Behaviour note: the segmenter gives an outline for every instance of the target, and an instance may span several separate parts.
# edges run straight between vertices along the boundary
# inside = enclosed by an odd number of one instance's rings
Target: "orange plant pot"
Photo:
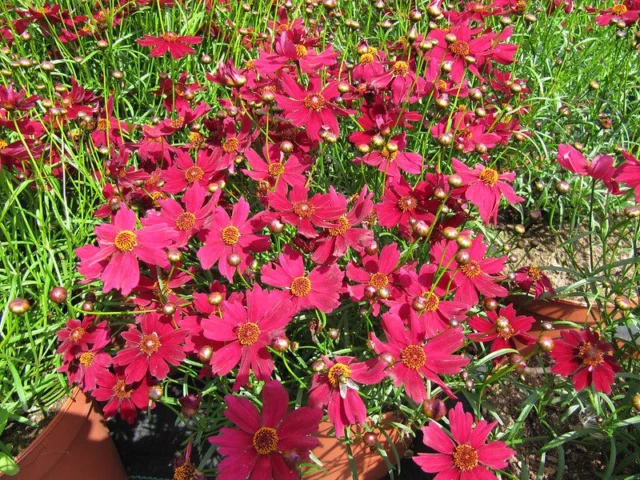
[[[102,417],[91,401],[87,399],[81,390],[76,388],[50,423],[26,449],[15,458],[21,471],[15,476],[3,478],[21,480],[61,480],[80,479],[103,480],[126,480],[126,474],[117,451]]]
[[[352,476],[346,446],[332,434],[333,425],[329,422],[321,422],[318,436],[321,444],[313,450],[314,455],[323,462],[323,470],[302,475],[305,480],[350,480]],[[372,451],[363,441],[358,439],[350,446],[353,456],[358,477],[365,480],[374,480],[382,478],[388,473],[386,463],[376,448]],[[380,427],[388,434],[395,447],[401,459],[404,454],[406,448],[400,432],[389,423],[394,419],[392,412],[384,415]],[[396,457],[385,435],[377,429],[378,441],[387,454],[389,460],[392,464],[396,465]],[[352,427],[352,431],[359,437],[362,432],[362,428]]]

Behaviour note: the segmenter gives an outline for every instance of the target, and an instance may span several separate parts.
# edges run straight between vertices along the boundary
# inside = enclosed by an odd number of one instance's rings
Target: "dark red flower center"
[[[124,380],[120,379],[116,383],[113,387],[112,390],[114,394],[118,399],[122,400],[127,399],[131,397],[131,392],[128,388],[127,384]]]
[[[402,362],[406,367],[411,369],[418,370],[424,366],[426,362],[426,354],[422,345],[409,345],[402,350],[401,357]]]
[[[453,454],[453,460],[454,464],[458,469],[462,471],[466,471],[473,470],[478,464],[478,453],[476,449],[471,446],[467,444],[459,444],[456,448]]]
[[[238,139],[234,137],[227,139],[223,145],[223,149],[226,153],[230,153],[234,152],[238,150],[240,144]]]
[[[127,230],[121,230],[116,236],[114,240],[114,247],[121,252],[130,252],[138,245],[137,240],[137,236],[133,231]]]
[[[277,432],[274,428],[268,427],[261,427],[254,435],[253,440],[253,444],[256,451],[261,455],[267,455],[277,450],[278,436]]]
[[[407,195],[402,197],[398,201],[398,206],[402,212],[409,212],[414,210],[417,206],[417,200],[413,196]]]
[[[307,95],[304,99],[304,104],[306,108],[319,112],[325,104],[326,102],[323,96],[319,93],[314,93],[316,94],[311,94]]]
[[[237,336],[239,343],[243,345],[248,346],[255,344],[258,340],[261,332],[261,330],[257,324],[250,322],[248,322],[243,324],[239,327],[237,332]]]
[[[482,270],[477,261],[471,260],[468,264],[460,266],[460,269],[467,278],[472,279],[476,277],[482,273]]]
[[[329,369],[328,376],[328,380],[333,389],[337,389],[340,383],[345,382],[351,377],[351,369],[346,365],[340,363],[336,363]]]
[[[79,359],[80,363],[85,366],[91,366],[93,362],[95,357],[95,353],[93,352],[86,352],[82,353]]]
[[[175,225],[177,230],[182,231],[186,231],[194,227],[196,223],[196,217],[193,213],[189,212],[182,212],[176,219]]]
[[[470,51],[469,45],[466,41],[457,40],[450,45],[449,48],[452,53],[458,56],[462,56],[463,57],[469,55]]]
[[[301,58],[305,57],[308,53],[306,46],[302,45],[296,45],[295,48],[297,58]]]
[[[77,327],[72,330],[71,331],[69,335],[69,340],[73,342],[77,342],[81,340],[85,333],[85,330],[81,327]]]
[[[499,176],[498,172],[495,170],[490,168],[486,168],[481,171],[479,175],[479,179],[487,185],[493,187],[498,182]]]
[[[430,291],[424,292],[422,296],[424,297],[425,301],[425,306],[424,310],[429,312],[433,312],[437,310],[439,306],[440,300],[438,296],[434,293]]]
[[[198,166],[192,166],[185,170],[184,176],[186,181],[189,183],[193,183],[198,181],[202,179],[204,175],[204,171]]]
[[[176,34],[172,32],[168,32],[161,35],[161,38],[166,42],[172,43],[176,42],[179,38],[180,37]]]
[[[275,163],[270,163],[268,167],[268,171],[271,176],[276,177],[284,173],[285,168],[283,164],[279,162],[273,162]]]
[[[221,232],[221,236],[223,243],[229,246],[235,245],[238,241],[241,235],[239,230],[237,227],[230,225],[231,226],[224,227]]]
[[[304,276],[300,276],[293,279],[292,283],[290,288],[293,295],[300,298],[308,295],[311,291],[311,283],[310,279]]]
[[[154,331],[153,333],[144,335],[141,340],[139,344],[140,351],[147,355],[151,355],[158,351],[162,345],[158,336]]]
[[[293,212],[297,215],[302,218],[307,218],[312,216],[315,212],[315,208],[310,202],[306,201],[300,201],[293,204]]]
[[[540,280],[542,276],[542,272],[536,267],[529,267],[527,270],[527,275],[530,279],[534,281],[538,281]]]
[[[387,286],[389,282],[388,276],[386,274],[379,272],[372,274],[369,280],[369,285],[377,290],[383,288]]]
[[[342,216],[337,219],[338,226],[334,228],[329,229],[329,236],[340,236],[345,234],[350,227],[350,224],[346,216]]]
[[[615,15],[619,16],[624,14],[628,11],[627,7],[623,4],[616,4],[611,8],[611,12]]]
[[[395,76],[406,77],[409,71],[409,66],[406,62],[402,61],[396,61],[392,67],[392,71]]]
[[[595,367],[603,362],[604,352],[600,350],[589,342],[585,342],[579,349],[579,354],[582,359],[584,364],[590,367]]]

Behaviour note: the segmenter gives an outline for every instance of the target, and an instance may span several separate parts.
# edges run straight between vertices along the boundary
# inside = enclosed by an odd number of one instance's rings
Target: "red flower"
[[[391,100],[395,105],[399,105],[404,102],[412,90],[419,91],[423,88],[424,80],[415,74],[411,67],[410,62],[399,60],[393,63],[388,71],[371,79],[370,85],[379,90],[383,90],[390,89],[391,93]]]
[[[333,227],[331,222],[338,219],[346,211],[342,207],[335,205],[328,194],[316,194],[308,200],[309,188],[301,186],[294,186],[289,192],[289,198],[287,198],[287,189],[284,185],[268,195],[268,202],[270,207],[277,211],[285,222],[298,227],[298,232],[310,239],[319,236],[313,226],[327,228]]]
[[[354,112],[341,108],[330,102],[340,95],[335,83],[330,83],[322,89],[320,77],[312,77],[309,82],[309,88],[304,91],[290,75],[284,75],[282,82],[282,88],[287,96],[275,93],[275,98],[279,107],[284,110],[284,115],[294,126],[304,127],[310,139],[316,141],[320,140],[320,130],[324,126],[335,135],[339,135],[339,127],[336,115],[344,116]]]
[[[530,345],[536,342],[536,339],[527,333],[531,328],[535,320],[532,316],[517,316],[513,305],[509,305],[500,309],[499,312],[491,311],[486,312],[487,319],[477,316],[469,318],[469,325],[479,333],[469,335],[470,338],[478,342],[493,342],[491,346],[491,353],[503,349],[516,349],[516,340],[520,343],[526,345]]]
[[[110,338],[105,338],[104,342],[97,344],[89,350],[85,351],[78,355],[77,359],[69,363],[64,363],[58,370],[58,372],[66,373],[70,384],[76,384],[85,392],[89,392],[95,390],[97,386],[97,377],[107,372],[112,362],[112,357],[103,351],[104,346],[110,342]]]
[[[548,292],[551,295],[555,295],[555,291],[552,286],[549,278],[538,268],[534,266],[524,266],[514,272],[515,274],[515,282],[522,291],[528,293],[529,293],[533,287],[535,298],[539,298],[544,292]]]
[[[124,373],[127,384],[137,382],[146,376],[147,372],[157,379],[162,381],[170,371],[169,365],[179,365],[185,357],[182,345],[187,335],[187,331],[180,329],[175,329],[170,322],[163,322],[160,313],[146,313],[137,318],[141,328],[132,328],[120,335],[126,340],[125,347],[119,351],[114,360],[114,365],[126,367]]]
[[[248,149],[244,153],[251,170],[243,169],[244,174],[257,181],[268,181],[270,185],[276,185],[281,181],[292,187],[296,186],[304,189],[305,178],[302,174],[309,166],[302,164],[297,156],[292,154],[284,161],[279,157],[275,159],[269,156],[269,163],[263,160],[261,156],[252,149]]]
[[[340,305],[340,287],[344,274],[336,264],[316,267],[307,276],[302,255],[286,245],[283,252],[278,258],[279,264],[272,263],[264,265],[261,270],[262,282],[268,285],[288,290],[292,303],[296,312],[316,308],[327,314]]]
[[[626,0],[621,3],[614,5],[613,7],[602,10],[596,19],[596,23],[601,26],[607,26],[613,21],[621,21],[628,26],[629,26],[638,21],[640,13],[640,0]]]
[[[302,407],[288,414],[288,395],[285,388],[276,380],[265,383],[262,393],[262,415],[248,399],[229,395],[224,398],[228,407],[223,413],[237,428],[222,428],[218,436],[209,437],[209,441],[218,446],[218,452],[225,456],[218,468],[217,476],[218,480],[227,480],[276,478],[283,480],[294,480],[299,478],[297,464],[309,458],[309,451],[319,445],[319,440],[312,435],[317,432],[322,416],[322,410],[308,407]]]
[[[104,344],[101,339],[108,338],[109,334],[106,321],[102,322],[94,327],[93,324],[95,317],[91,316],[87,316],[81,321],[74,319],[68,319],[65,327],[56,333],[58,340],[62,344],[57,348],[57,353],[64,354],[65,360],[71,360],[77,355],[89,349],[89,344],[100,343]]]
[[[176,234],[173,230],[164,225],[152,225],[136,230],[136,214],[123,205],[114,216],[113,223],[97,226],[95,232],[98,239],[98,246],[88,245],[77,249],[76,253],[81,260],[78,271],[89,280],[100,278],[104,282],[103,293],[115,289],[120,290],[123,295],[127,295],[139,284],[140,274],[138,259],[149,265],[157,265],[163,267],[169,266],[165,249],[170,246]]]
[[[389,182],[381,198],[381,203],[375,205],[375,209],[377,213],[379,225],[389,228],[394,228],[398,227],[402,231],[408,230],[410,219],[423,220],[430,224],[433,222],[433,215],[427,209],[428,202],[424,200],[427,196],[426,187],[426,183],[421,182],[413,189],[402,175]]]
[[[430,422],[428,426],[422,429],[424,444],[438,453],[420,453],[413,459],[426,473],[438,473],[434,480],[497,480],[496,476],[487,469],[503,469],[507,467],[507,460],[515,455],[515,451],[507,447],[504,442],[498,441],[486,443],[488,435],[498,422],[488,423],[484,420],[480,421],[473,428],[473,416],[469,413],[465,413],[462,404],[458,403],[455,408],[451,409],[448,415],[451,434],[451,438],[434,422]]]
[[[420,154],[402,151],[406,148],[406,134],[404,131],[402,134],[394,136],[389,143],[380,150],[376,150],[365,155],[361,160],[368,165],[377,166],[379,171],[391,177],[401,177],[400,170],[413,174],[419,174],[422,170],[422,158]]]
[[[109,419],[119,412],[122,419],[133,425],[137,414],[138,409],[142,410],[147,408],[149,404],[149,398],[148,393],[151,385],[145,376],[139,383],[133,384],[127,384],[122,375],[116,374],[106,370],[97,375],[97,387],[92,394],[95,399],[101,402],[107,402],[102,409],[105,419]]]
[[[452,352],[462,347],[464,340],[464,336],[461,330],[451,328],[432,338],[425,344],[422,335],[415,331],[405,329],[403,321],[398,317],[392,314],[386,314],[382,321],[382,327],[387,338],[387,343],[380,341],[374,333],[370,333],[376,354],[389,353],[394,357],[395,362],[389,371],[396,387],[403,385],[408,396],[416,402],[420,403],[428,396],[425,387],[425,379],[441,386],[444,392],[452,398],[456,398],[454,394],[438,376],[438,374],[454,375],[459,373],[462,367],[468,364],[469,360],[461,356],[452,355]]]
[[[199,44],[202,42],[202,38],[197,36],[180,36],[172,32],[168,32],[156,37],[144,34],[143,39],[136,40],[140,46],[153,47],[150,56],[155,57],[160,57],[169,52],[174,59],[178,59],[190,54],[195,53],[195,50],[188,45]]]
[[[199,250],[197,254],[203,268],[207,270],[217,263],[220,273],[226,277],[229,282],[233,282],[233,278],[236,271],[244,272],[247,266],[252,260],[251,252],[264,252],[270,247],[270,239],[266,236],[255,234],[264,227],[262,212],[249,219],[250,205],[241,197],[238,202],[234,205],[231,218],[223,208],[218,208],[215,212],[204,245]]]
[[[373,234],[370,230],[362,228],[356,228],[371,212],[373,205],[371,200],[372,194],[368,194],[366,185],[361,191],[351,210],[337,219],[334,226],[324,231],[317,240],[315,251],[312,256],[312,260],[318,264],[322,264],[334,261],[338,258],[342,258],[350,247],[359,252],[373,240]],[[337,194],[333,186],[330,186],[329,196],[333,205],[338,207],[342,210],[346,210],[347,202],[344,196]]]
[[[235,297],[223,302],[220,316],[211,315],[202,324],[205,337],[216,341],[227,342],[225,346],[214,352],[210,362],[213,372],[221,376],[226,375],[235,367],[241,364],[232,390],[236,391],[247,384],[250,368],[257,379],[265,381],[269,379],[274,368],[273,361],[267,348],[273,338],[284,334],[284,328],[290,321],[294,313],[292,306],[287,297],[278,291],[263,290],[256,284],[253,289],[246,292],[246,308],[241,298]]]
[[[613,166],[614,162],[613,156],[605,155],[598,155],[591,161],[587,160],[578,150],[569,145],[560,144],[558,148],[557,160],[563,168],[582,176],[589,176],[603,181],[609,190],[613,193],[618,193],[619,189],[617,183],[613,180],[616,170]]]
[[[452,161],[453,169],[462,179],[464,183],[468,186],[465,193],[465,198],[477,206],[481,217],[485,223],[489,223],[492,218],[494,223],[497,223],[497,215],[502,194],[510,204],[524,201],[524,198],[517,196],[512,187],[503,180],[512,181],[516,177],[514,172],[499,174],[496,170],[484,166],[480,164],[475,164],[473,171],[457,159],[453,158]]]
[[[640,161],[627,152],[622,153],[626,160],[617,170],[616,181],[625,183],[630,187],[635,188],[635,198],[637,203],[640,203]]]
[[[556,341],[554,348],[550,354],[555,363],[551,371],[564,377],[573,376],[573,384],[578,392],[592,384],[596,391],[609,395],[611,391],[611,386],[614,382],[614,374],[622,370],[611,354],[612,349],[611,345],[600,340],[599,334],[591,330],[570,330],[561,332],[561,339]]]
[[[209,186],[215,171],[215,159],[203,149],[197,152],[197,158],[195,163],[188,154],[182,151],[178,151],[175,160],[174,166],[163,172],[162,179],[166,182],[162,189],[171,194],[176,194],[182,192],[190,185],[197,184],[205,188]]]
[[[378,383],[387,375],[384,371],[386,365],[376,359],[365,362],[356,362],[356,357],[342,356],[335,356],[333,361],[323,356],[322,360],[327,372],[314,375],[309,396],[309,406],[318,408],[327,407],[329,420],[334,424],[335,433],[338,438],[343,437],[345,427],[353,424],[364,425],[367,416],[366,407],[358,392],[359,388],[358,384],[370,385]]]
[[[508,290],[494,282],[505,278],[501,274],[504,268],[507,257],[493,258],[485,258],[487,246],[483,241],[483,236],[479,235],[472,242],[472,246],[465,251],[469,254],[469,262],[464,264],[458,264],[455,258],[459,248],[456,242],[452,241],[448,242],[444,241],[434,244],[430,253],[433,262],[446,267],[453,273],[453,282],[456,287],[455,300],[471,305],[477,304],[479,300],[478,292],[490,298],[507,296]]]

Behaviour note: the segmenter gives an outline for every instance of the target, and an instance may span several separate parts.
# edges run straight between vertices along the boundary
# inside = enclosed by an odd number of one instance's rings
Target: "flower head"
[[[168,52],[174,59],[179,59],[187,55],[195,53],[195,51],[190,45],[202,43],[202,38],[197,36],[180,36],[173,32],[167,32],[158,36],[144,35],[142,39],[137,40],[137,43],[142,46],[153,47],[150,56],[154,57],[158,57],[162,56]]]

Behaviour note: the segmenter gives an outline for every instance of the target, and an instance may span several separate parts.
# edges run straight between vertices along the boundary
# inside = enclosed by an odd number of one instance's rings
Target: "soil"
[[[51,405],[44,411],[38,411],[28,416],[29,419],[36,424],[35,426],[27,425],[20,422],[9,422],[0,437],[0,443],[9,444],[13,445],[12,452],[15,457],[26,449],[33,441],[47,426],[61,409],[68,397],[64,396]]]
[[[512,247],[509,253],[517,257],[516,267],[528,265],[540,267],[560,267],[576,271],[575,263],[582,269],[589,271],[590,260],[589,237],[586,229],[579,233],[569,231],[565,229],[554,231],[547,225],[542,222],[529,226],[524,234],[514,234],[514,224],[499,224],[492,233],[497,233],[498,243],[508,243]],[[579,276],[573,273],[549,270],[543,272],[549,277],[554,288],[566,287],[580,280]],[[603,264],[603,250],[598,238],[593,238],[593,255],[595,269]],[[619,241],[618,250],[621,254],[615,260],[627,258],[631,244],[627,238]],[[622,273],[620,268],[612,270],[611,279]],[[567,245],[563,245],[569,238],[581,236]],[[614,248],[616,240],[612,238],[609,247]],[[608,263],[612,259],[604,259]]]

